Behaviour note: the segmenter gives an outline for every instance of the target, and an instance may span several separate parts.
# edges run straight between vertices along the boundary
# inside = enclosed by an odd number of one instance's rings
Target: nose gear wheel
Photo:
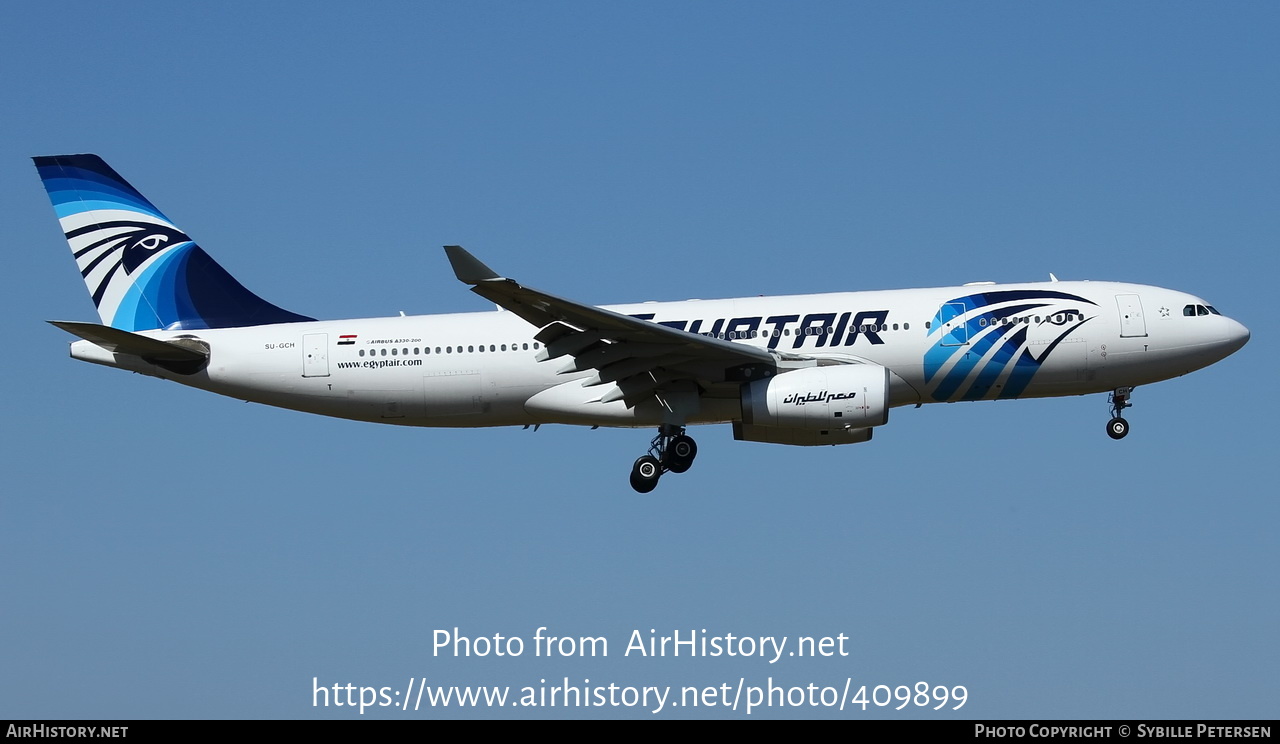
[[[1112,417],[1107,425],[1107,433],[1113,439],[1118,440],[1123,438],[1129,433],[1129,424],[1121,414],[1124,409],[1133,405],[1129,400],[1134,387],[1122,387],[1114,390],[1109,396],[1110,410]]]

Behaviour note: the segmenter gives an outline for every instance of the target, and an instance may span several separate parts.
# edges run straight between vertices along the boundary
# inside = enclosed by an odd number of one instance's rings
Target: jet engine
[[[742,421],[734,426],[735,439],[799,445],[817,445],[861,442],[871,438],[871,428],[887,423],[889,404],[889,369],[871,364],[852,364],[799,369],[750,383],[741,388]]]

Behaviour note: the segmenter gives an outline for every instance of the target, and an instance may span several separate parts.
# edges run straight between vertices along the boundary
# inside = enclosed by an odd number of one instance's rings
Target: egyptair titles
[[[796,314],[768,316],[749,316],[711,320],[709,326],[703,319],[691,320],[657,321],[661,325],[696,334],[729,340],[759,338],[768,338],[768,349],[775,349],[783,344],[784,338],[790,341],[789,349],[799,349],[807,345],[817,347],[853,346],[861,337],[874,346],[886,343],[879,334],[887,329],[888,309],[858,312]],[[655,312],[631,316],[643,320],[654,320]]]
[[[852,399],[856,396],[856,392],[840,393],[831,393],[825,390],[815,393],[807,393],[803,394],[797,393],[792,394],[784,398],[783,404],[793,404],[799,406],[809,403],[821,403],[842,400]]]

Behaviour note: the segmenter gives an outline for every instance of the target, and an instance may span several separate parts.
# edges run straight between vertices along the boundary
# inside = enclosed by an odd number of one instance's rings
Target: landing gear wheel
[[[662,474],[666,472],[683,473],[690,468],[697,454],[697,446],[692,438],[684,434],[684,426],[664,423],[650,444],[649,453],[635,461],[630,476],[630,483],[637,492],[647,493],[653,490]]]
[[[1122,416],[1122,412],[1133,404],[1129,402],[1134,387],[1121,387],[1116,389],[1109,395],[1111,418],[1107,425],[1107,433],[1115,441],[1123,438],[1129,433],[1129,424]]]
[[[665,454],[666,468],[675,473],[683,473],[690,468],[697,454],[697,444],[691,437],[682,434],[674,437],[667,446]]]
[[[663,471],[661,466],[657,459],[648,454],[637,459],[634,464],[630,476],[630,483],[633,489],[640,493],[648,493],[654,490]]]

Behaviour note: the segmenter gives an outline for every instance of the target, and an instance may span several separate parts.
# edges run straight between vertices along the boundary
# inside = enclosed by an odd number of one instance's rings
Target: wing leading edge
[[[538,358],[540,362],[567,356],[572,359],[558,372],[568,374],[594,369],[596,374],[584,380],[584,386],[611,386],[601,392],[600,402],[624,401],[629,408],[655,396],[662,403],[665,394],[701,392],[722,383],[741,383],[771,376],[777,373],[777,358],[764,349],[683,331],[545,293],[499,275],[460,246],[444,246],[458,280],[472,285],[472,291],[513,313],[541,330],[534,337],[545,345]]]

